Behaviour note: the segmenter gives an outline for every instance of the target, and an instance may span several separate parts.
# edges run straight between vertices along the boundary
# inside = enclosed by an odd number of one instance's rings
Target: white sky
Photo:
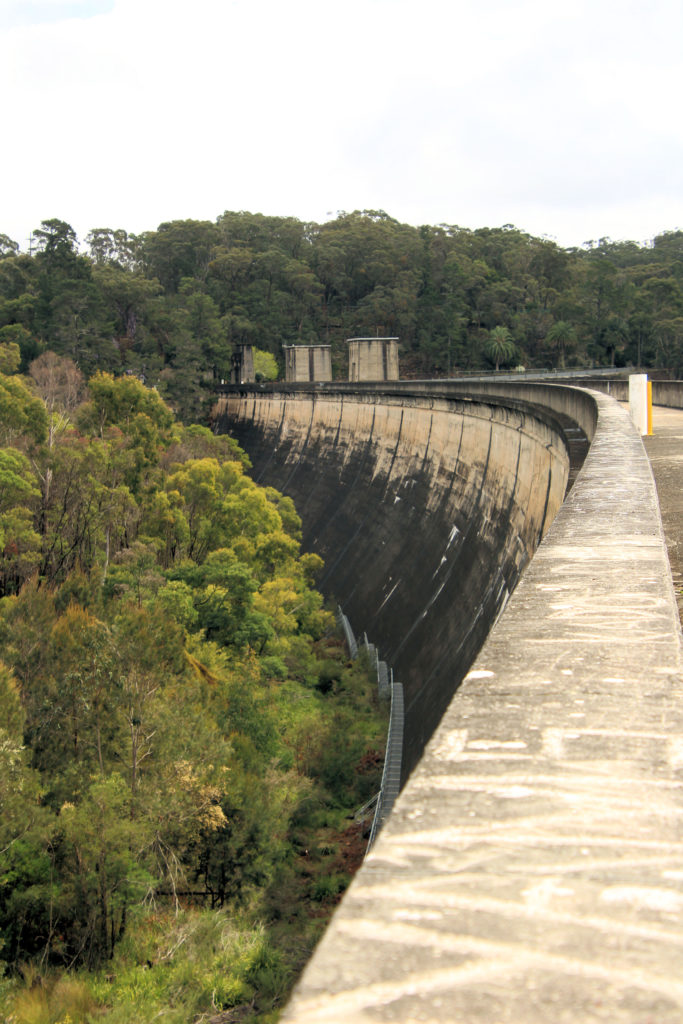
[[[214,219],[225,210],[246,210],[324,222],[341,210],[380,209],[409,224],[455,224],[471,228],[509,224],[568,246],[605,236],[640,241],[683,226],[683,5],[680,0],[423,0],[189,0],[0,0],[1,80],[0,230],[27,248],[29,234],[43,219],[57,217],[71,224],[81,240],[94,227],[124,228],[136,234],[173,218]]]

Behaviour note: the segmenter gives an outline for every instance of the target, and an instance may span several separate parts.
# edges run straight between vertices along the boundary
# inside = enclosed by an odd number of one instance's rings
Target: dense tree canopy
[[[536,238],[510,226],[469,230],[447,225],[410,227],[379,211],[355,211],[321,224],[241,212],[225,212],[214,221],[173,220],[135,237],[122,229],[97,228],[88,233],[83,252],[71,227],[59,219],[46,220],[33,234],[38,245],[28,256],[9,238],[0,235],[0,372],[11,372],[19,353],[22,371],[45,350],[73,360],[87,379],[97,372],[129,373],[156,387],[184,421],[199,418],[208,395],[203,385],[227,376],[234,344],[251,343],[280,362],[282,344],[329,342],[337,374],[345,372],[345,340],[351,336],[394,335],[400,337],[403,374],[441,374],[490,367],[490,332],[504,327],[520,363],[528,367],[637,364],[683,370],[683,231],[665,232],[647,245],[603,239],[566,251],[547,238]]]
[[[0,373],[0,968],[10,970],[31,961],[44,969],[101,968],[166,909],[169,922],[183,908],[193,908],[195,925],[205,909],[253,907],[254,915],[279,920],[283,883],[293,886],[302,905],[319,902],[315,885],[294,870],[299,850],[311,848],[323,814],[337,822],[370,796],[379,774],[360,770],[362,758],[382,743],[383,719],[366,672],[348,666],[330,615],[312,584],[321,559],[299,553],[300,521],[291,499],[251,481],[246,457],[231,439],[177,422],[160,395],[133,375],[96,371],[86,383],[70,358],[47,351],[30,363],[31,377]],[[270,983],[245,975],[233,992],[228,983],[236,964],[221,961],[223,1000],[216,1003],[214,978],[201,1010],[250,1002]],[[56,259],[71,259],[71,238],[58,222],[44,244]],[[152,1020],[172,997],[164,988],[145,1016],[136,1006],[135,1019]],[[322,879],[336,896],[343,877],[322,869]],[[86,1020],[71,1008],[68,1015],[46,1011],[45,1019]],[[24,1019],[17,1008],[29,989],[20,989],[10,1019]],[[350,735],[350,744],[329,742],[333,731]],[[282,968],[276,987],[292,974]]]

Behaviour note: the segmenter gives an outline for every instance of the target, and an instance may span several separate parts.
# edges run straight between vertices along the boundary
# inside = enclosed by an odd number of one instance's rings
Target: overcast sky
[[[71,223],[81,240],[92,227],[112,227],[138,233],[175,218],[214,219],[225,210],[243,210],[324,222],[343,210],[380,209],[411,225],[447,223],[471,228],[509,224],[568,246],[605,236],[645,241],[661,231],[683,228],[683,3],[671,0],[344,0],[0,0],[2,63],[0,230],[27,248],[29,234],[44,219],[56,217]]]

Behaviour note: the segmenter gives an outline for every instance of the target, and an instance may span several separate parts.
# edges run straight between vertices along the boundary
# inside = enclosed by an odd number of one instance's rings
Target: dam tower
[[[331,352],[331,345],[315,344],[317,345],[299,345],[283,346],[285,365],[285,382],[328,382],[332,380]]]
[[[398,344],[398,338],[392,337],[376,338],[354,338],[348,340],[349,352],[349,382],[370,382],[393,381],[399,379]]]

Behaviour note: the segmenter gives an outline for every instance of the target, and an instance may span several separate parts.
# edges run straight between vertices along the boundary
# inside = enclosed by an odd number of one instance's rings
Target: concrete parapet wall
[[[683,409],[683,381],[652,381],[653,399],[653,404],[673,408]]]
[[[376,394],[400,396],[403,392],[433,397],[475,396],[479,395],[497,399],[502,404],[523,403],[541,410],[566,416],[580,426],[590,440],[593,436],[597,423],[597,406],[589,390],[572,386],[529,382],[498,382],[494,380],[488,382],[442,381],[419,381],[385,384],[364,385]],[[359,384],[357,389],[364,386]]]
[[[469,1024],[625,1021],[683,1021],[683,986],[680,980],[683,895],[683,695],[680,628],[650,465],[626,411],[597,392],[587,398],[597,410],[590,452],[570,494],[446,712],[376,844],[345,897],[282,1018],[284,1024],[465,1021]]]
[[[653,380],[652,385],[653,404],[671,408],[683,408],[683,381],[667,381]],[[581,386],[593,389],[612,396],[619,402],[629,402],[629,386],[628,379],[601,380],[588,378],[584,381],[577,381]]]
[[[406,717],[405,772],[413,768],[454,692],[562,502],[568,473],[568,459],[562,431],[548,412],[520,401],[428,394],[407,389],[382,391],[337,385],[318,389],[275,386],[264,390],[228,392],[215,410],[217,430],[229,430],[252,456],[255,478],[292,496],[303,519],[304,544],[326,560],[321,589],[342,605],[353,626],[365,628],[404,685]]]

